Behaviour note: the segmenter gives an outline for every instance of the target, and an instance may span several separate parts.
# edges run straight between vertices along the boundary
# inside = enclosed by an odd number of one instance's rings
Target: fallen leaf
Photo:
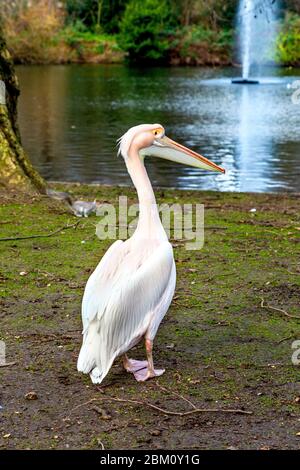
[[[92,407],[93,410],[100,415],[100,418],[104,420],[110,420],[112,419],[110,414],[104,409],[99,407],[96,405]]]
[[[159,429],[155,429],[151,431],[150,430],[150,434],[153,436],[157,436],[161,435],[161,431]]]
[[[38,396],[36,392],[32,391],[29,392],[25,394],[25,399],[30,400],[37,400],[38,398]]]
[[[200,382],[200,380],[198,379],[188,379],[189,382],[194,385],[197,384],[201,383]]]

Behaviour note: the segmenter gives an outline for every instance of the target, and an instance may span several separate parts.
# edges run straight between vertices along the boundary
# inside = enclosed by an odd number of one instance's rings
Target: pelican
[[[102,382],[117,357],[122,356],[125,370],[134,374],[136,381],[143,381],[163,374],[165,370],[154,367],[152,352],[153,344],[158,328],[170,305],[174,294],[176,279],[176,272],[172,246],[169,242],[159,216],[154,193],[144,165],[144,156],[152,156],[207,170],[225,172],[225,170],[201,155],[168,138],[163,127],[159,124],[143,124],[130,128],[119,140],[119,153],[124,158],[127,169],[137,192],[139,204],[139,220],[134,234],[127,241],[117,240],[111,245],[86,283],[82,304],[83,342],[79,355],[77,366],[79,372],[89,374],[93,383],[98,384]],[[141,361],[128,358],[126,353],[136,345],[144,338],[147,360]]]

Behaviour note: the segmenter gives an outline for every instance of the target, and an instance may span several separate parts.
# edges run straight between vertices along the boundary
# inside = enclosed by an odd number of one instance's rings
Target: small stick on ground
[[[300,271],[294,271],[296,272],[288,270],[287,271],[288,273],[292,275],[300,275]],[[294,268],[297,269],[298,269],[299,263],[297,263],[297,267]]]
[[[76,223],[62,227],[52,232],[45,234],[34,235],[24,236],[10,237],[0,238],[0,241],[6,241],[23,240],[28,239],[43,238],[47,238],[51,237],[64,230],[65,230],[75,227],[73,228],[77,228],[77,227],[80,222],[81,221],[77,221]]]
[[[99,398],[94,398],[90,399],[90,400],[78,405],[74,408],[71,411],[68,416],[64,418],[65,421],[68,420],[71,414],[78,409],[84,406],[89,405],[89,404],[99,400]]]
[[[279,345],[284,342],[294,338],[295,336],[295,334],[291,335],[280,340],[275,343],[278,345]]]
[[[178,412],[164,409],[153,404],[148,402],[136,400],[127,399],[123,399],[109,396],[104,396],[98,399],[105,402],[105,400],[110,401],[119,402],[132,404],[150,407],[151,408],[164,414],[169,415],[179,416],[183,417],[198,413],[225,413],[242,414],[251,415],[253,412],[240,409],[233,409],[211,408],[195,408],[191,410],[183,412]]]
[[[0,368],[3,367],[7,367],[12,366],[16,364],[16,362],[7,362],[9,363],[1,364],[0,363]]]
[[[183,417],[199,413],[222,413],[241,414],[250,415],[253,413],[250,411],[239,409],[234,409],[212,408],[194,408],[194,404],[192,410],[179,412],[170,410],[164,409],[158,406],[148,402],[138,400],[126,399],[108,396],[107,395],[100,397],[94,398],[84,403],[77,406],[73,409],[65,420],[69,418],[71,414],[76,410],[93,402],[100,401],[109,401],[113,402],[126,403],[136,405],[145,406],[155,410],[166,415],[170,415]]]
[[[292,315],[285,311],[285,310],[275,307],[273,307],[269,305],[265,305],[264,303],[264,299],[262,298],[261,297],[261,302],[260,306],[263,308],[274,310],[284,314],[286,317],[294,319],[299,319],[300,321],[300,316]]]
[[[101,446],[101,450],[105,450],[105,448],[103,442],[99,439],[97,439],[98,446],[99,444]]]
[[[174,391],[167,388],[163,386],[158,383],[156,383],[156,386],[160,389],[178,398],[180,398],[184,401],[188,403],[193,409],[197,409],[196,405],[190,401],[190,400]]]

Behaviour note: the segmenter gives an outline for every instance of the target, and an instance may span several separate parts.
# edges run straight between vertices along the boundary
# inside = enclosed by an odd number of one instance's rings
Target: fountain
[[[273,58],[274,44],[276,33],[275,21],[277,16],[278,0],[240,0],[238,16],[239,31],[240,53],[242,65],[242,77],[232,80],[232,84],[259,84],[259,80],[255,78],[251,78],[251,68],[254,64],[258,65],[265,61],[267,56],[269,60]]]

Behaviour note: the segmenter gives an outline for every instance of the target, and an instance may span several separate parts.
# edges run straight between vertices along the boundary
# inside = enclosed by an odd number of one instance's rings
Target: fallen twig
[[[105,450],[105,448],[103,442],[99,439],[97,439],[98,446],[99,444],[101,446],[101,450]]]
[[[31,337],[36,338],[36,341],[41,342],[61,341],[62,340],[74,340],[74,335],[63,333],[62,334],[56,333],[58,334],[46,333],[33,332],[31,333],[24,333],[23,332],[22,337],[30,338]],[[78,331],[77,335],[80,334],[80,330],[76,330]]]
[[[184,401],[188,403],[193,409],[197,409],[196,405],[190,401],[190,400],[174,391],[167,388],[163,386],[158,383],[156,383],[156,386],[160,389],[170,394],[176,396],[174,397],[180,398]]]
[[[9,363],[1,364],[0,363],[0,368],[3,367],[7,367],[12,366],[16,364],[16,362],[7,362]]]
[[[280,340],[275,343],[278,345],[279,345],[284,342],[292,339],[296,336],[295,335],[296,334],[291,335]]]
[[[51,237],[64,230],[69,229],[74,227],[77,228],[77,227],[80,222],[81,221],[77,221],[76,223],[62,227],[52,232],[46,234],[32,235],[26,236],[8,237],[0,238],[0,241],[8,241],[21,240],[39,238],[46,238]]]
[[[212,408],[208,409],[202,408],[195,408],[191,410],[184,412],[178,412],[164,409],[153,404],[148,402],[136,400],[116,398],[116,397],[104,396],[99,399],[105,402],[105,400],[126,403],[134,404],[149,407],[167,415],[186,416],[197,413],[224,413],[245,414],[249,415],[253,412],[240,409],[232,409]]]
[[[300,316],[292,315],[285,311],[285,310],[275,307],[273,307],[269,305],[265,305],[264,303],[264,299],[262,298],[261,297],[261,302],[260,306],[263,308],[265,308],[277,311],[281,313],[282,313],[289,318],[295,319],[299,319],[300,321]]]
[[[177,302],[177,301],[173,299],[172,301],[172,305],[182,308],[189,308],[189,304],[185,303],[185,304]]]
[[[74,408],[71,411],[68,416],[64,418],[64,421],[67,421],[70,417],[71,414],[78,409],[84,406],[89,405],[89,404],[99,400],[99,398],[93,398],[88,401],[78,405]]]
[[[144,401],[128,399],[124,399],[105,395],[105,396],[94,398],[86,402],[75,407],[68,416],[65,420],[69,418],[71,413],[80,408],[93,402],[100,401],[110,401],[115,402],[126,403],[135,405],[146,406],[162,413],[166,415],[170,415],[183,417],[199,413],[223,413],[240,414],[251,415],[253,412],[240,409],[234,409],[212,408],[196,408],[196,407],[191,410],[182,412],[173,411],[165,409],[151,403]]]

